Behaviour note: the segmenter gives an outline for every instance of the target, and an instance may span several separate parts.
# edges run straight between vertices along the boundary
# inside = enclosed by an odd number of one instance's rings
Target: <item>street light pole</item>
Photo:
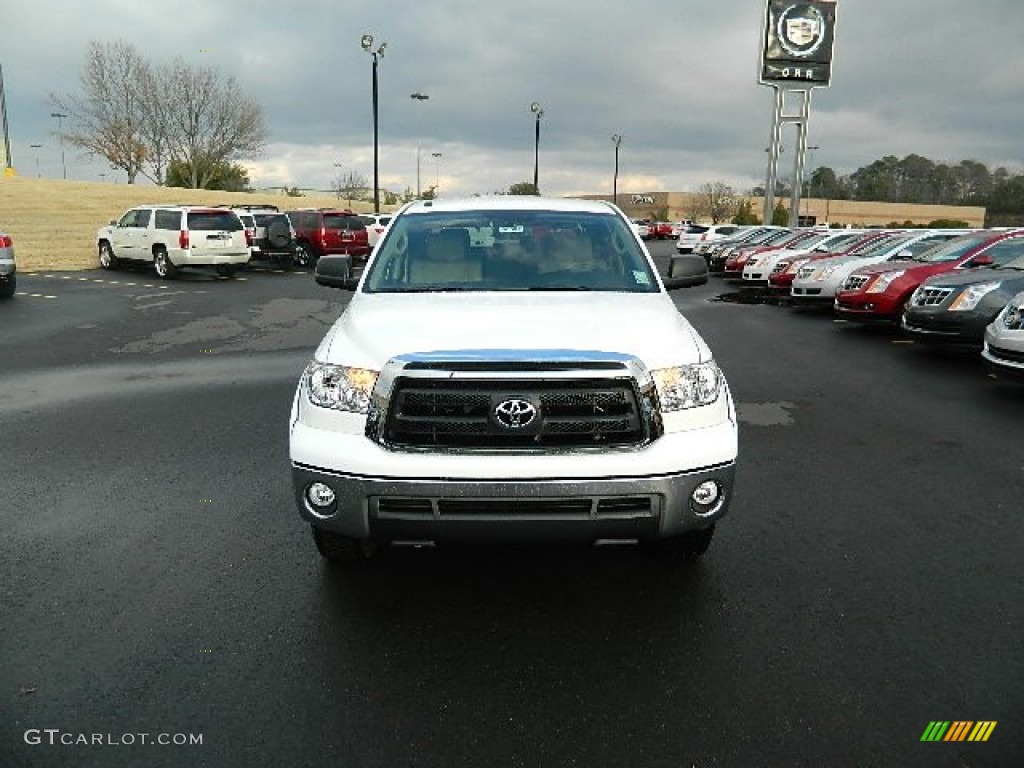
[[[436,173],[435,177],[434,198],[436,199],[439,195],[438,196],[439,188],[439,172],[440,158],[443,156],[441,152],[433,152],[432,155],[436,161]]]
[[[621,134],[613,134],[611,139],[615,147],[615,157],[613,183],[613,202],[617,207],[617,180],[619,169],[619,148],[623,138]]]
[[[373,124],[374,162],[374,213],[380,213],[379,188],[379,149],[378,116],[378,61],[382,56],[387,43],[383,41],[376,50],[372,50],[374,37],[365,33],[361,38],[361,48],[372,55],[372,102]]]
[[[36,149],[35,158],[35,162],[37,173],[37,179],[41,178],[40,169],[39,153],[38,151],[42,146],[42,144],[35,143],[37,144],[29,144],[30,148]]]
[[[58,132],[61,150],[62,172],[63,179],[67,180],[64,146],[62,130],[62,119],[68,117],[68,115],[60,112],[52,112],[50,116],[58,119]]]
[[[416,196],[418,200],[421,196],[421,147],[418,143],[417,148],[417,179]],[[421,101],[430,99],[429,95],[419,92],[414,93],[410,94],[410,98],[414,100]]]
[[[530,107],[531,112],[535,114],[536,118],[535,125],[535,152],[534,175],[533,179],[534,191],[536,195],[540,195],[539,184],[539,152],[540,130],[540,121],[544,111],[538,102],[533,102]]]

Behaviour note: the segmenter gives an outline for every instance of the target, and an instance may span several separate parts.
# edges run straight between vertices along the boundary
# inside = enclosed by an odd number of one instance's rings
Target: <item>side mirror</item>
[[[314,272],[314,279],[317,284],[328,287],[337,288],[344,290],[355,290],[358,284],[358,278],[353,275],[350,255],[324,255],[317,261]]]
[[[912,251],[908,249],[903,249],[896,253],[890,260],[909,260],[912,256]]]
[[[985,254],[981,254],[968,261],[965,265],[968,268],[992,266],[994,262],[991,256]]]
[[[675,290],[681,288],[699,286],[707,283],[709,279],[708,265],[703,256],[691,254],[680,254],[670,258],[667,277],[662,279],[666,290]]]

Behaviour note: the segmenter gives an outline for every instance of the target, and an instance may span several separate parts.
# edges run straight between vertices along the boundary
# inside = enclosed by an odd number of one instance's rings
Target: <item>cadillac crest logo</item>
[[[826,39],[826,21],[819,8],[808,4],[798,3],[789,6],[779,14],[776,33],[779,43],[786,52],[794,57],[803,58],[814,54]]]

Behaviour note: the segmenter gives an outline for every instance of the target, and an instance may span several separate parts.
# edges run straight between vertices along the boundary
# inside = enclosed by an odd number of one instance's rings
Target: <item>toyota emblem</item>
[[[498,424],[507,429],[523,429],[533,423],[537,416],[537,408],[528,400],[517,398],[511,398],[498,403],[494,409],[494,417]]]

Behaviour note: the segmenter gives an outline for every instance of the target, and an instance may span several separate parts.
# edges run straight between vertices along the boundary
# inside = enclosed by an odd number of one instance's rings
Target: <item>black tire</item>
[[[333,563],[355,565],[367,561],[372,555],[375,549],[373,543],[365,540],[358,539],[311,526],[312,535],[318,551],[323,558]]]
[[[293,265],[300,267],[308,267],[313,266],[314,260],[314,256],[308,245],[304,243],[297,243],[293,253]]]
[[[6,283],[0,283],[0,299],[9,299],[14,296],[16,289],[16,277],[12,274]]]
[[[682,556],[695,559],[705,554],[709,547],[713,537],[715,527],[713,525],[708,528],[662,539],[646,541],[641,545],[647,550],[656,554],[663,555]]]
[[[154,268],[158,277],[162,279],[173,279],[176,274],[177,270],[176,266],[171,261],[165,249],[159,246],[154,252]]]
[[[275,219],[268,224],[266,235],[269,245],[276,250],[281,250],[287,247],[291,241],[291,232],[287,223],[279,219]]]
[[[116,270],[119,266],[119,260],[114,254],[110,245],[107,241],[101,241],[98,246],[98,259],[101,268],[105,270]]]
[[[227,265],[216,265],[215,269],[218,275],[222,277],[233,277],[235,274],[237,269],[236,265],[229,264]]]

